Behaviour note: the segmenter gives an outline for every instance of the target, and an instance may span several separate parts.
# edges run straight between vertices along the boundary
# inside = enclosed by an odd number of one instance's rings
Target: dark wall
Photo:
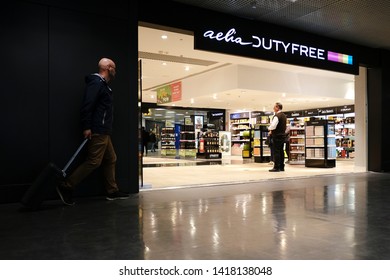
[[[390,172],[390,146],[387,139],[388,124],[390,123],[390,115],[388,112],[388,105],[390,102],[390,52],[383,50],[378,52],[380,55],[380,67],[369,68],[367,72],[367,90],[368,94],[367,98],[368,102],[368,133],[367,137],[368,141],[368,171],[385,172]]]
[[[125,0],[97,1],[30,0],[32,1],[15,1],[3,3],[0,24],[2,63],[0,74],[2,80],[0,122],[2,130],[0,137],[0,203],[9,202],[17,202],[42,169],[50,160],[62,168],[81,141],[81,129],[79,123],[79,111],[84,85],[84,76],[96,70],[98,60],[103,56],[112,58],[117,64],[117,78],[112,84],[115,96],[114,127],[113,140],[118,157],[117,170],[117,180],[122,189],[134,193],[138,192],[139,185],[138,170],[138,108],[137,104],[138,78],[138,20],[190,30],[198,20],[207,17],[214,20],[223,20],[223,16],[212,12],[179,5],[170,1],[143,1],[129,2]],[[390,114],[385,114],[390,96],[390,57],[388,52],[379,53],[370,49],[356,46],[365,67],[377,67],[369,72],[369,120],[381,120],[380,124],[369,121],[370,134],[368,140],[368,152],[374,151],[373,156],[369,156],[369,170],[374,171],[390,170],[390,146],[384,146],[382,131],[386,131],[390,118]],[[83,196],[102,194],[104,189],[100,184],[98,171],[79,186],[76,195]],[[181,9],[173,14],[172,10],[177,7]],[[379,127],[371,129],[372,124]]]
[[[48,88],[49,74],[48,63],[48,37],[47,30],[48,8],[31,4],[23,4],[15,2],[2,7],[3,14],[0,18],[1,33],[1,41],[0,48],[2,55],[0,71],[1,83],[2,83],[0,119],[2,132],[0,138],[0,170],[1,186],[10,186],[21,191],[20,185],[30,184],[31,180],[40,170],[49,157],[49,140],[48,117],[49,113],[48,102],[49,93]],[[12,195],[7,192],[1,192],[0,200],[8,200]]]
[[[0,76],[3,80],[2,101],[2,109],[0,115],[3,131],[0,142],[1,156],[0,203],[19,201],[27,187],[31,184],[42,169],[50,161],[63,168],[83,138],[79,120],[79,113],[84,87],[84,76],[97,71],[97,63],[101,57],[110,57],[117,63],[117,77],[111,84],[114,94],[114,127],[113,140],[118,158],[117,167],[117,179],[120,186],[124,191],[138,192],[138,176],[129,177],[132,168],[138,171],[137,150],[137,112],[130,104],[137,104],[137,47],[130,44],[137,36],[136,5],[130,9],[126,0],[113,0],[108,6],[106,1],[37,1],[33,2],[17,1],[3,5],[0,23],[2,27],[0,50],[3,55]],[[99,172],[95,172],[77,188],[76,195],[98,195],[104,192]]]
[[[368,109],[368,120],[367,139],[369,144],[368,153],[368,170],[373,171],[382,171],[382,138],[385,134],[382,134],[382,90],[382,71],[378,68],[367,69],[367,92],[369,92],[367,97]]]
[[[390,172],[390,147],[388,139],[388,135],[387,131],[389,130],[390,118],[389,110],[390,98],[390,51],[381,51],[381,61],[382,65],[381,70],[381,98],[382,102],[379,110],[382,112],[381,117],[381,137],[382,143],[381,148],[382,162],[381,160],[382,166],[382,170],[386,172]]]

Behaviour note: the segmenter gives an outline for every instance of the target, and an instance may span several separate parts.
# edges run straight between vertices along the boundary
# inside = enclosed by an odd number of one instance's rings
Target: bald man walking
[[[113,94],[111,89],[107,84],[114,79],[116,74],[116,65],[110,58],[102,58],[98,64],[98,73],[90,74],[85,78],[86,86],[81,111],[81,120],[83,131],[83,136],[89,139],[87,147],[87,158],[74,172],[57,186],[57,191],[64,204],[69,205],[74,205],[72,194],[75,187],[94,170],[101,165],[104,177],[104,183],[107,193],[106,200],[124,199],[128,198],[128,194],[121,192],[117,186],[115,177],[116,155],[111,139],[113,119]]]

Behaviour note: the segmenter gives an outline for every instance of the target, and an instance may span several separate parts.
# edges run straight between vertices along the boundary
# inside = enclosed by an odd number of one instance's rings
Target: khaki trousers
[[[112,193],[118,191],[118,187],[116,183],[115,176],[116,154],[113,147],[110,135],[93,134],[91,138],[88,142],[87,149],[87,157],[85,161],[80,165],[76,169],[66,180],[67,186],[73,189],[86,177],[94,170],[100,166],[102,166],[104,178],[104,183],[107,193]]]

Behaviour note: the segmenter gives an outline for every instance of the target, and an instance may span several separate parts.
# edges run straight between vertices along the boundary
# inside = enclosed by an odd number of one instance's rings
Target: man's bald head
[[[103,58],[99,60],[98,66],[99,74],[101,75],[108,81],[112,80],[115,76],[116,72],[116,66],[113,60],[112,60],[108,58]]]

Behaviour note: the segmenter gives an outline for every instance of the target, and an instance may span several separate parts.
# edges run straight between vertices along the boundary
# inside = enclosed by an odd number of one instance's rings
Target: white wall
[[[367,110],[367,72],[365,67],[360,67],[359,71],[359,75],[355,77],[355,162],[355,169],[358,171],[367,171],[367,155],[368,151],[367,144],[367,117],[368,119]]]
[[[236,65],[232,66],[221,67],[221,68],[188,78],[182,80],[182,90],[183,98],[194,97],[198,96],[199,94],[204,95],[212,94],[216,92],[221,92],[226,91],[232,89],[236,89],[238,86],[237,78],[238,76],[238,69]]]
[[[353,99],[353,90],[354,84],[352,75],[347,79],[334,77],[329,75],[325,76],[311,75],[307,73],[291,72],[240,65],[229,65],[198,75],[192,76],[182,80],[182,99],[187,99],[191,97],[198,99],[202,96],[205,96],[220,92],[231,91],[239,89],[244,90],[262,92],[274,92],[299,95],[300,96],[312,96],[338,98],[342,99],[352,93],[351,99]],[[313,108],[318,107],[313,104]],[[322,107],[328,107],[327,105]]]
[[[292,93],[304,95],[341,98],[344,98],[345,93],[348,88],[353,85],[353,82],[343,79],[311,75],[304,73],[290,72],[246,66],[239,65],[238,68],[238,88],[260,90],[266,91]]]

